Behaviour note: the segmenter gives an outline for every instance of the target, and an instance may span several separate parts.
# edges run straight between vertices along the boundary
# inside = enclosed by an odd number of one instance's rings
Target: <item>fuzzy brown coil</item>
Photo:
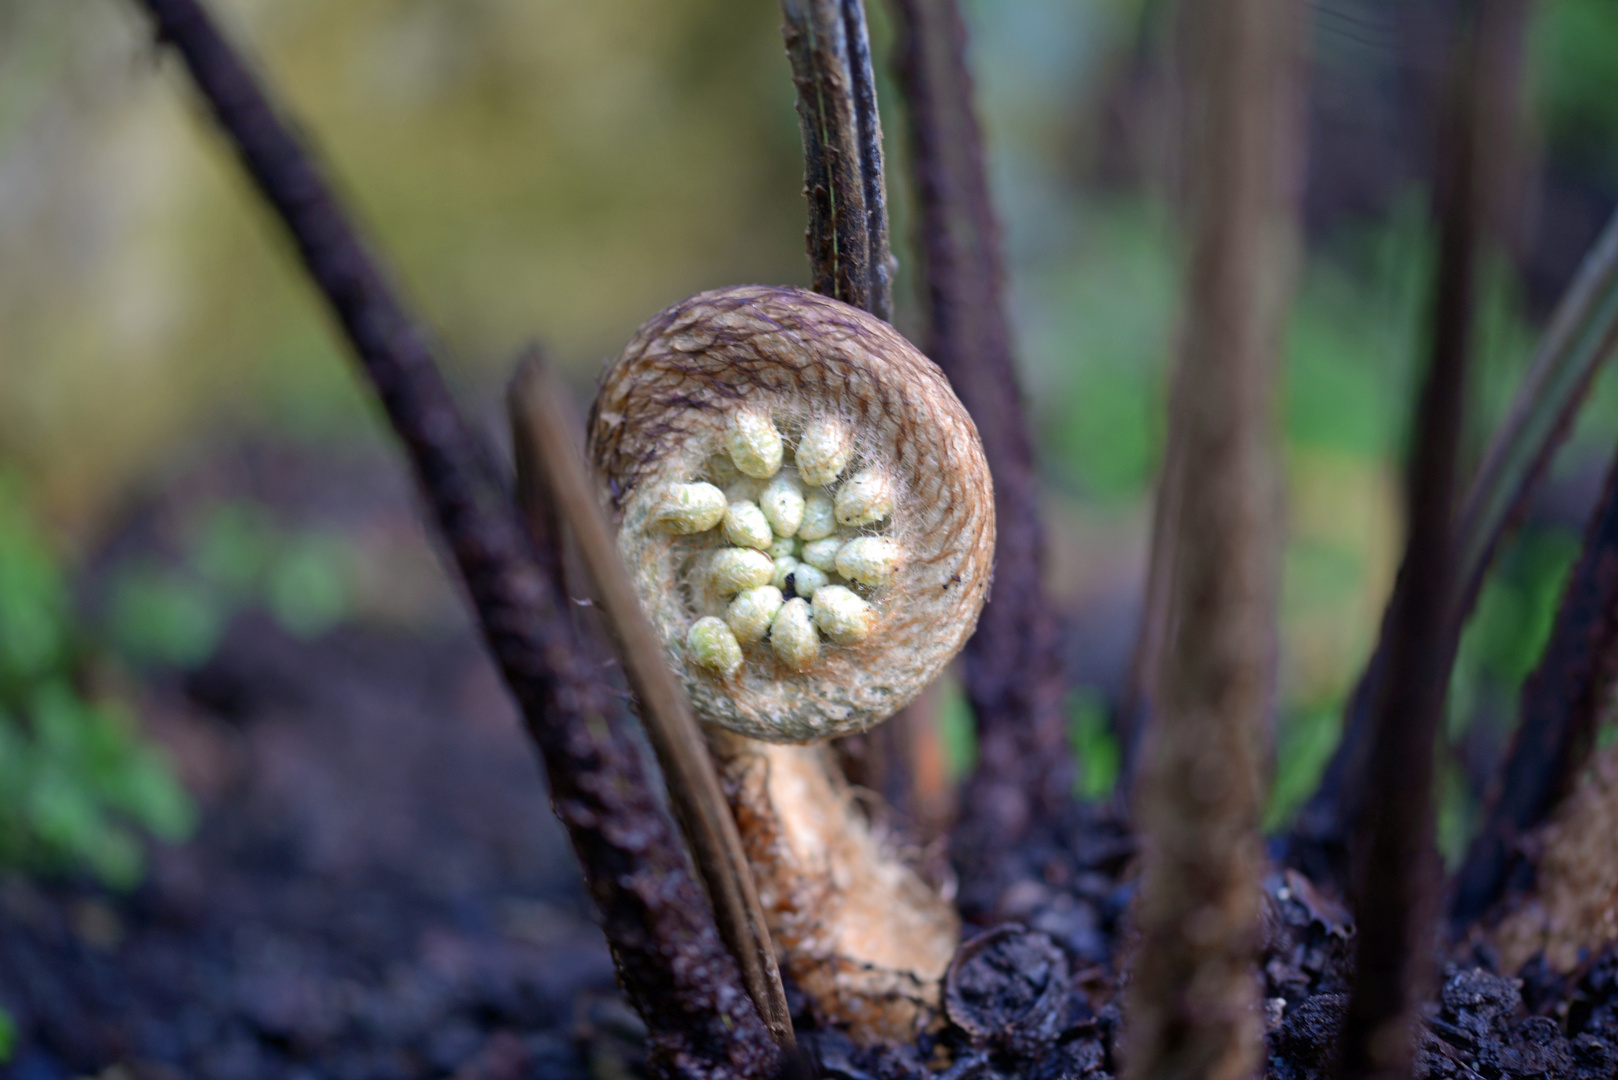
[[[672,662],[702,719],[751,737],[780,742],[805,742],[861,730],[887,717],[918,695],[970,636],[989,589],[995,534],[992,485],[975,426],[936,366],[886,323],[849,305],[793,287],[740,286],[701,294],[663,311],[644,325],[605,375],[589,420],[589,449],[620,525],[619,547]],[[895,578],[868,595],[878,617],[872,634],[855,644],[828,644],[807,671],[790,670],[764,645],[750,645],[742,671],[728,678],[693,663],[684,642],[697,618],[722,614],[692,577],[712,538],[665,534],[651,524],[657,501],[670,484],[707,480],[737,411],[765,412],[780,431],[790,452],[805,424],[830,417],[842,421],[853,438],[854,456],[843,478],[869,467],[885,470],[895,489],[894,508],[881,533],[901,543],[905,555]]]

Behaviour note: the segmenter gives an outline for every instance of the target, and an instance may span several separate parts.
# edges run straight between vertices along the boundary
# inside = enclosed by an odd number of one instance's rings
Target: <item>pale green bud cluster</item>
[[[806,562],[799,562],[792,569],[788,576],[790,586],[795,595],[808,599],[812,598],[816,591],[829,583],[829,576],[819,568]]]
[[[731,544],[763,550],[769,548],[776,538],[767,517],[757,504],[747,501],[737,501],[729,504],[723,517],[723,530],[725,537]]]
[[[779,556],[774,561],[774,569],[771,582],[775,587],[784,591],[792,591],[794,583],[793,579],[796,569],[803,564],[793,556]]]
[[[694,534],[713,528],[725,516],[726,502],[724,493],[715,485],[707,483],[670,484],[663,492],[653,513],[652,524],[656,527],[673,534]]]
[[[740,643],[753,644],[763,639],[784,602],[782,591],[773,585],[764,585],[741,593],[731,602],[724,619]]]
[[[879,587],[888,583],[898,570],[902,557],[902,549],[897,542],[887,537],[865,536],[850,540],[835,553],[834,570],[846,578],[871,587]]]
[[[829,537],[835,533],[837,526],[833,500],[823,492],[815,491],[807,495],[802,521],[797,532],[798,537],[805,541],[819,540]]]
[[[813,618],[820,629],[834,641],[841,643],[854,643],[864,639],[870,633],[877,614],[869,603],[848,588],[836,585],[826,585],[815,592],[811,605]]]
[[[739,643],[732,630],[723,620],[713,617],[706,617],[696,621],[688,632],[686,643],[693,660],[698,664],[728,678],[734,676],[740,669],[743,663],[743,657]]]
[[[783,537],[792,537],[797,533],[804,519],[805,499],[801,486],[789,476],[778,475],[765,486],[760,496],[762,512],[774,532]]]
[[[734,547],[719,550],[713,557],[708,570],[711,583],[716,591],[722,594],[732,594],[761,586],[770,582],[774,572],[774,562],[767,555],[755,549]]]
[[[802,560],[814,567],[827,572],[834,572],[837,554],[845,542],[835,537],[804,543],[802,550]]]
[[[806,670],[818,659],[820,648],[819,635],[812,619],[809,602],[800,597],[785,601],[771,624],[770,635],[771,644],[778,658],[788,667],[798,671]]]
[[[758,479],[768,479],[778,472],[783,461],[784,446],[781,436],[768,416],[751,410],[743,410],[734,414],[728,436],[728,450],[736,469],[746,476]]]
[[[724,606],[723,617],[707,616],[693,622],[685,642],[694,663],[728,680],[741,672],[750,648],[766,643],[784,668],[803,673],[820,659],[823,638],[837,645],[856,645],[876,632],[880,611],[856,589],[878,589],[893,583],[903,563],[902,545],[887,536],[849,535],[891,517],[896,493],[887,471],[865,467],[832,489],[854,458],[854,439],[846,425],[832,418],[807,422],[794,447],[792,466],[783,471],[787,445],[767,413],[744,409],[731,417],[724,433],[724,452],[708,459],[708,481],[668,484],[651,514],[651,526],[670,535],[695,537],[711,531],[723,542],[697,563],[699,594]]]
[[[887,517],[891,513],[893,505],[892,485],[886,474],[877,470],[865,470],[854,476],[838,490],[834,503],[835,517],[840,525],[855,527],[872,524]]]
[[[848,463],[853,453],[853,442],[846,428],[837,420],[826,418],[810,422],[806,427],[796,448],[796,464],[805,483],[816,486],[825,486],[834,482]]]

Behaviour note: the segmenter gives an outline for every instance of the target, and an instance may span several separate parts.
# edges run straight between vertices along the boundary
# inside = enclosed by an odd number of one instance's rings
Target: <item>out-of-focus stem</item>
[[[1487,809],[1484,823],[1456,877],[1450,916],[1458,929],[1483,914],[1499,896],[1522,839],[1543,823],[1570,792],[1595,747],[1596,736],[1618,678],[1618,458],[1614,458],[1600,502],[1591,515],[1582,551],[1567,582],[1547,646],[1535,670],[1524,683],[1520,698],[1520,723],[1505,763],[1500,785]]]
[[[1135,1080],[1251,1077],[1260,1063],[1262,1046],[1254,965],[1259,938],[1261,744],[1273,693],[1277,556],[1274,387],[1295,219],[1291,198],[1300,150],[1296,114],[1296,44],[1301,14],[1292,0],[1223,0],[1186,4],[1181,11],[1187,78],[1185,146],[1192,242],[1186,280],[1184,330],[1169,417],[1182,453],[1176,498],[1159,501],[1171,514],[1154,528],[1172,531],[1163,651],[1145,738],[1135,812],[1145,862],[1135,920],[1141,934],[1126,999],[1127,1076]]]
[[[1354,869],[1350,885],[1358,924],[1356,970],[1340,1045],[1339,1076],[1348,1079],[1408,1076],[1414,1013],[1430,985],[1439,869],[1434,839],[1433,762],[1458,631],[1453,602],[1459,584],[1453,552],[1457,457],[1472,335],[1478,253],[1495,194],[1500,155],[1487,152],[1509,128],[1515,106],[1516,60],[1523,15],[1521,0],[1485,0],[1462,11],[1436,196],[1440,222],[1439,257],[1428,330],[1429,364],[1417,411],[1406,495],[1408,539],[1384,626],[1385,648],[1379,680],[1369,701],[1368,797],[1349,837]]]

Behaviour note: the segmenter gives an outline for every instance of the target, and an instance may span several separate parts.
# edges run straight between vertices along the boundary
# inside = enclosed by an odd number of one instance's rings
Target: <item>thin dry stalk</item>
[[[1457,544],[1462,587],[1456,615],[1463,620],[1471,611],[1493,557],[1568,434],[1600,368],[1618,342],[1618,216],[1614,215],[1585,257],[1550,318],[1513,404],[1482,458],[1459,520]]]
[[[892,0],[897,36],[896,74],[906,100],[928,314],[924,351],[942,368],[978,426],[994,480],[998,531],[995,588],[963,657],[965,687],[977,724],[978,766],[965,789],[955,845],[964,880],[996,879],[985,863],[1008,851],[1038,823],[1052,821],[1071,797],[1072,765],[1062,701],[1065,685],[1057,652],[1056,623],[1043,591],[1044,537],[1029,428],[1019,389],[1005,307],[999,228],[989,193],[967,53],[967,34],[956,0]]]
[[[1185,157],[1191,178],[1192,251],[1187,271],[1185,329],[1170,416],[1184,455],[1173,516],[1156,527],[1173,531],[1166,635],[1135,805],[1145,855],[1135,919],[1141,934],[1126,1000],[1127,1077],[1240,1079],[1256,1072],[1262,1048],[1254,965],[1259,935],[1261,742],[1273,692],[1277,552],[1274,387],[1294,215],[1289,212],[1299,146],[1294,113],[1298,11],[1292,0],[1230,0],[1184,7],[1189,103]]]
[[[665,780],[671,802],[713,907],[716,921],[758,1011],[779,1041],[787,1047],[795,1043],[789,1011],[762,907],[729,807],[687,698],[666,663],[660,643],[644,612],[620,558],[607,517],[596,498],[582,453],[584,432],[567,405],[567,391],[536,353],[521,363],[508,394],[521,500],[533,531],[543,531],[559,519],[571,528],[601,608],[617,642],[623,667]]]
[[[1398,581],[1385,620],[1386,650],[1370,710],[1369,797],[1350,837],[1354,861],[1352,889],[1358,926],[1356,973],[1340,1045],[1339,1077],[1406,1077],[1410,1070],[1411,1034],[1417,1005],[1430,987],[1438,866],[1433,836],[1433,760],[1459,628],[1453,615],[1457,579],[1453,543],[1457,459],[1473,321],[1476,267],[1483,231],[1493,208],[1500,162],[1483,151],[1511,121],[1522,10],[1519,0],[1492,0],[1463,13],[1437,197],[1440,219],[1439,258],[1429,328],[1430,361],[1418,409],[1407,491],[1408,538]]]
[[[293,137],[262,87],[219,33],[197,0],[143,0],[161,39],[177,50],[253,181],[290,233],[305,269],[338,320],[411,460],[421,491],[460,569],[487,641],[519,706],[547,771],[553,804],[568,831],[602,920],[627,995],[648,1025],[653,1067],[660,1075],[703,1080],[774,1075],[782,1058],[745,991],[680,850],[677,832],[656,801],[610,691],[595,676],[600,662],[570,632],[562,598],[536,553],[485,449],[463,420],[443,380],[422,327],[402,306],[309,156]]]

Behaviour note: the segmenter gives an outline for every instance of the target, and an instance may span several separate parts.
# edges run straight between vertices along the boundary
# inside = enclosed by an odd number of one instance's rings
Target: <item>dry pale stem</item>
[[[1574,972],[1584,957],[1596,955],[1618,938],[1618,824],[1618,747],[1603,752],[1553,819],[1534,838],[1531,846],[1541,852],[1534,891],[1514,903],[1492,935],[1504,972],[1515,972],[1542,950],[1551,969],[1563,975]]]
[[[959,922],[953,908],[904,863],[874,830],[856,803],[828,747],[769,744],[714,730],[711,737],[768,919],[788,974],[831,1020],[862,1042],[883,1039],[909,1043],[938,1016],[942,979],[959,939]]]

